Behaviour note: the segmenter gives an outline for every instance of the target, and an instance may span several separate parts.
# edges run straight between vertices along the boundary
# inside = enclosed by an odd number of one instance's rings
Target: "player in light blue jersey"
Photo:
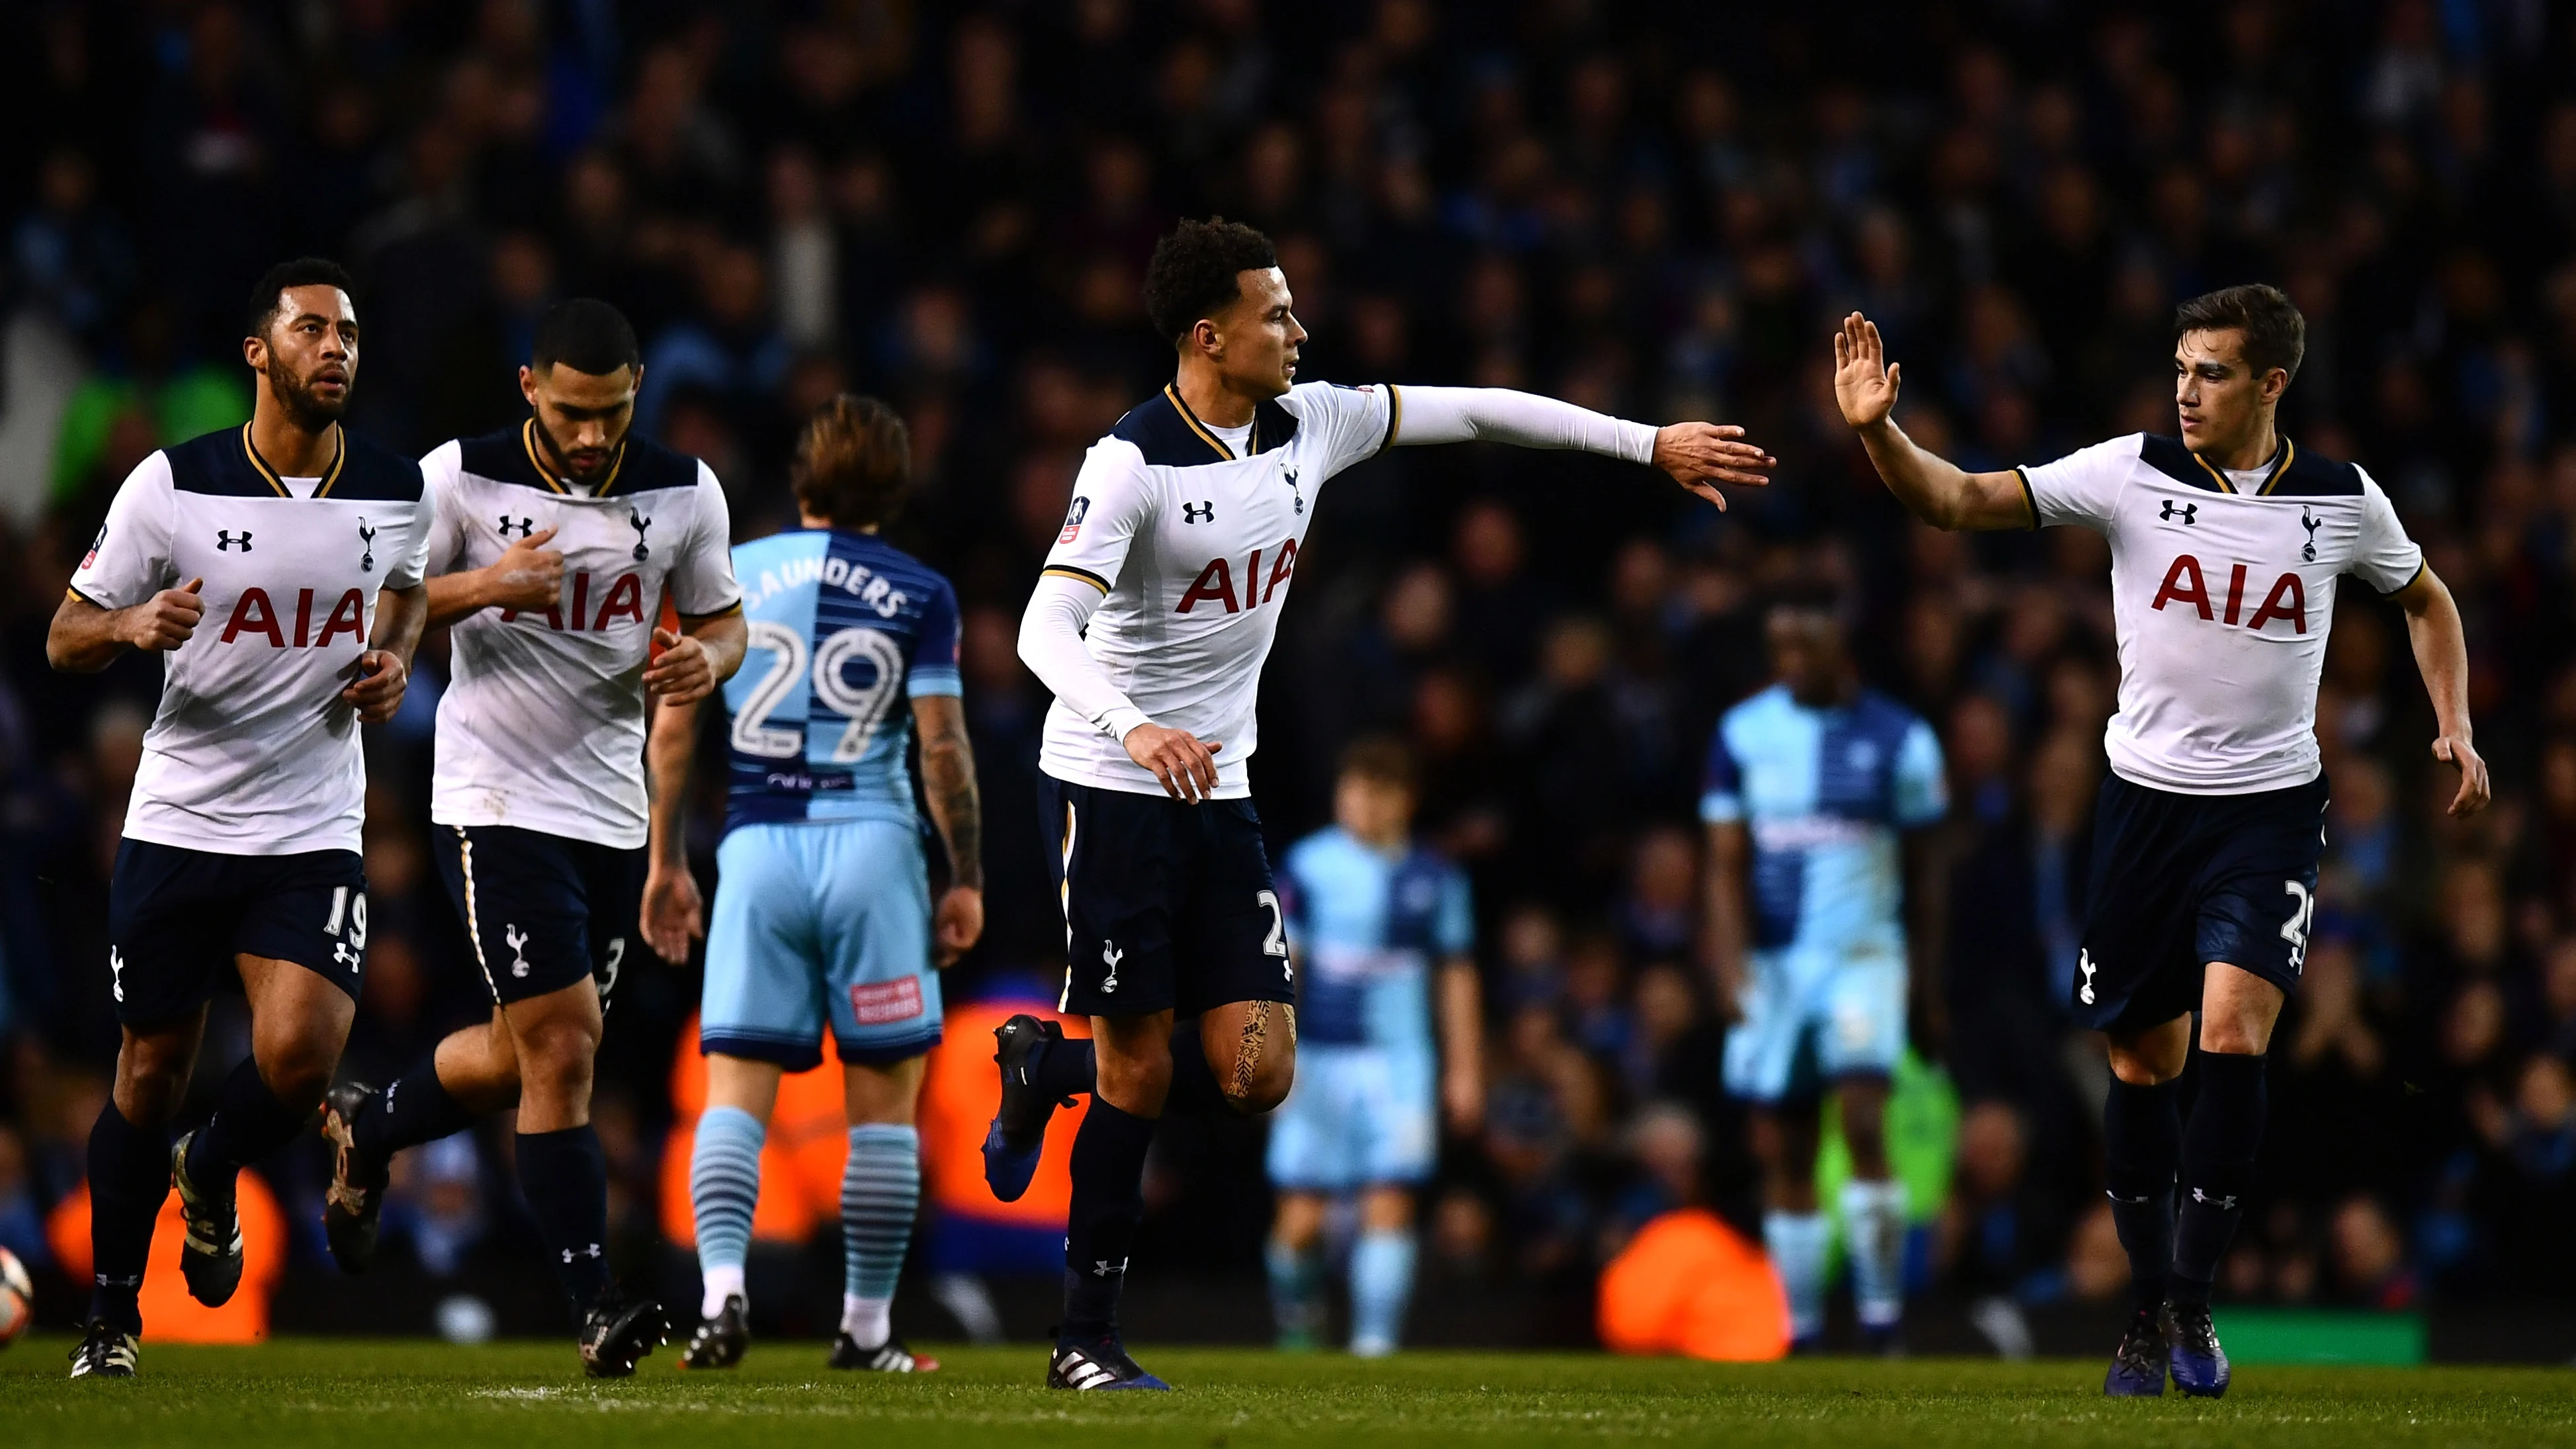
[[[1768,612],[1767,632],[1778,682],[1728,711],[1711,742],[1701,812],[1709,833],[1710,945],[1721,998],[1739,1013],[1723,1052],[1725,1085],[1751,1107],[1755,1151],[1766,1172],[1765,1240],[1789,1295],[1794,1341],[1813,1348],[1823,1327],[1828,1225],[1814,1190],[1821,1096],[1834,1091],[1854,1168],[1840,1198],[1859,1320],[1872,1345],[1893,1349],[1901,1313],[1905,1191],[1890,1175],[1882,1123],[1889,1079],[1905,1047],[1909,984],[1924,1021],[1937,1022],[1938,976],[1928,915],[1939,898],[1926,828],[1946,813],[1943,758],[1931,727],[1893,700],[1862,687],[1830,596],[1785,597]]]
[[[1473,923],[1468,884],[1458,868],[1411,838],[1416,791],[1413,763],[1400,743],[1379,739],[1359,741],[1346,754],[1335,791],[1336,824],[1292,847],[1279,880],[1301,967],[1298,1078],[1273,1120],[1267,1166],[1280,1201],[1267,1256],[1282,1348],[1312,1348],[1321,1322],[1322,1239],[1334,1198],[1357,1194],[1360,1231],[1350,1253],[1353,1354],[1379,1357],[1395,1350],[1411,1289],[1415,1259],[1414,1192],[1436,1164],[1439,1110],[1457,1131],[1473,1131],[1481,1117],[1479,986],[1471,958]]]
[[[919,1199],[919,1144],[914,1122],[926,1051],[940,1040],[941,999],[936,969],[972,945],[982,930],[979,805],[956,664],[959,625],[954,593],[945,579],[877,536],[910,482],[905,424],[879,401],[843,395],[816,412],[799,441],[794,475],[802,529],[736,547],[751,653],[725,692],[731,783],[707,955],[700,1030],[709,1086],[692,1153],[691,1190],[704,1288],[701,1324],[683,1356],[688,1368],[732,1367],[747,1349],[745,1267],[766,1127],[783,1073],[816,1067],[827,1024],[844,1067],[849,1143],[842,1193],[846,1294],[832,1367],[904,1372],[936,1368],[891,1336],[890,1306]],[[700,914],[681,829],[693,716],[665,710],[651,740],[653,837],[644,924],[665,959],[684,960]],[[915,726],[929,813],[947,847],[950,883],[934,914],[906,750]]]

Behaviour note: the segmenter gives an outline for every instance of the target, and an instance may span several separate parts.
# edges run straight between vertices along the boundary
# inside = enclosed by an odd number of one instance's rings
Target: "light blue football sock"
[[[1855,1178],[1845,1182],[1839,1195],[1845,1241],[1852,1269],[1856,1314],[1864,1329],[1892,1328],[1901,1319],[1903,1296],[1903,1258],[1906,1229],[1906,1192],[1903,1184],[1893,1180],[1867,1181]]]
[[[705,1285],[701,1317],[712,1319],[721,1312],[726,1296],[745,1295],[744,1273],[760,1182],[760,1159],[765,1138],[765,1126],[748,1112],[729,1106],[712,1106],[703,1113],[697,1126],[690,1166],[690,1187],[699,1260]]]
[[[1323,1262],[1317,1244],[1303,1250],[1291,1249],[1274,1238],[1265,1243],[1265,1260],[1280,1347],[1302,1349],[1313,1347],[1324,1325],[1324,1305],[1321,1292]]]
[[[845,1269],[843,1329],[864,1349],[883,1345],[890,1334],[890,1308],[917,1213],[920,1181],[919,1136],[913,1125],[865,1124],[850,1128],[841,1200]]]
[[[1415,1234],[1408,1230],[1374,1230],[1361,1233],[1352,1249],[1349,1272],[1353,1312],[1352,1352],[1364,1356],[1382,1356],[1396,1349],[1412,1290],[1417,1251]]]
[[[1824,1326],[1825,1280],[1831,1224],[1822,1212],[1792,1213],[1773,1211],[1764,1215],[1763,1232],[1766,1247],[1781,1277],[1789,1305],[1793,1340],[1810,1340],[1821,1334]]]

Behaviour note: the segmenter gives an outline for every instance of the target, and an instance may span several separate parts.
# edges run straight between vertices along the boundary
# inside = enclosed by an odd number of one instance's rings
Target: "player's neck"
[[[853,527],[837,524],[830,519],[799,509],[799,523],[801,528],[818,530],[840,528],[844,531],[873,535],[879,532],[879,525],[875,524]]]
[[[341,447],[338,421],[329,422],[320,431],[308,431],[290,419],[285,408],[262,396],[251,420],[251,440],[261,459],[282,477],[312,478],[326,472]]]
[[[2212,464],[2223,470],[2243,472],[2267,467],[2278,454],[2280,445],[2274,418],[2267,414],[2254,429],[2233,449],[2223,450],[2214,447],[2202,455]]]
[[[1185,359],[1179,367],[1176,386],[1181,398],[1198,420],[1212,427],[1233,428],[1247,426],[1253,421],[1257,398],[1228,389],[1224,375],[1214,367],[1193,359]]]

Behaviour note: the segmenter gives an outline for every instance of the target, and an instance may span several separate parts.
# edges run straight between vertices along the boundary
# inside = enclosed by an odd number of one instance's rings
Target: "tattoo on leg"
[[[1238,1107],[1252,1099],[1254,1085],[1264,1052],[1271,1004],[1254,1003],[1241,1031],[1233,1065],[1233,1080],[1229,1095]]]

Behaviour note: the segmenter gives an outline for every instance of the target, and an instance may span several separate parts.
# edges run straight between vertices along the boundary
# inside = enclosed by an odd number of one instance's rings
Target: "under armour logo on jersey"
[[[1115,948],[1109,940],[1104,939],[1102,957],[1107,968],[1107,972],[1099,988],[1103,994],[1114,994],[1118,986],[1117,970],[1124,953]]]
[[[1103,1278],[1123,1275],[1128,1265],[1128,1259],[1122,1258],[1116,1261],[1103,1259],[1095,1260],[1094,1276]]]
[[[114,1000],[121,1002],[126,999],[122,988],[121,975],[124,964],[119,948],[111,946],[110,961],[112,980],[112,995]]]
[[[237,544],[244,552],[252,551],[252,534],[248,531],[244,531],[236,537],[230,530],[218,530],[218,551],[228,551]]]
[[[513,923],[506,923],[505,927],[504,940],[514,954],[514,961],[511,969],[514,978],[526,978],[531,968],[524,956],[524,947],[532,938]]]
[[[575,1261],[576,1257],[586,1257],[597,1259],[603,1256],[601,1244],[593,1243],[580,1250],[568,1248],[561,1251],[562,1262],[568,1265]]]
[[[1183,510],[1185,523],[1193,524],[1213,521],[1215,515],[1212,499],[1194,504],[1185,502]]]
[[[2197,503],[2183,503],[2178,506],[2174,499],[2164,499],[2159,517],[2167,521],[2173,520],[2178,515],[2187,526],[2196,522]]]
[[[2079,987],[2077,994],[2079,1001],[2087,1005],[2095,1004],[2096,998],[2093,981],[2098,968],[2089,961],[2089,949],[2080,951],[2079,956],[2079,969],[2082,973],[2083,980]]]
[[[2193,1200],[2197,1203],[2216,1207],[2222,1211],[2234,1211],[2240,1199],[2233,1195],[2224,1195],[2213,1198],[2199,1188],[2193,1188],[2192,1193]]]
[[[639,511],[630,507],[629,512],[630,527],[636,532],[638,540],[632,550],[632,557],[637,561],[644,561],[649,557],[650,549],[645,540],[645,534],[653,522],[651,518],[641,515]]]
[[[358,521],[358,532],[361,539],[363,554],[361,562],[362,571],[372,571],[374,560],[372,552],[372,541],[377,533],[362,516]]]
[[[1299,471],[1294,463],[1283,464],[1281,475],[1294,494],[1294,512],[1302,515],[1305,506],[1299,482]]]
[[[2307,540],[2302,549],[2303,560],[2313,562],[2316,558],[2315,532],[2322,525],[2322,520],[2313,517],[2307,506],[2303,504],[2301,522],[2307,533]]]
[[[510,537],[514,527],[521,538],[529,537],[533,531],[533,517],[523,517],[513,520],[507,513],[499,516],[499,534],[505,540]]]

